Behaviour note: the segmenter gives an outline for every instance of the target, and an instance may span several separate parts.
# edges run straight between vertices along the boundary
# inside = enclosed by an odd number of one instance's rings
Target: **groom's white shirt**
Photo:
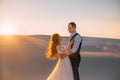
[[[72,49],[71,48],[72,53],[75,53],[77,50],[81,41],[81,36],[80,35],[76,35],[76,37],[74,39],[74,43]],[[72,34],[71,35],[69,39],[70,40],[77,32],[75,32]]]

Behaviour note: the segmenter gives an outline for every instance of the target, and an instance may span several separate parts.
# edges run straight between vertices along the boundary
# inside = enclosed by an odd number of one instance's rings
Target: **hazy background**
[[[57,32],[58,33],[64,37],[63,44],[67,44],[69,34],[67,30],[67,26],[69,22],[74,21],[77,25],[77,32],[81,34],[83,37],[83,43],[81,53],[82,59],[79,70],[81,80],[120,80],[120,14],[120,0],[0,0],[0,80],[46,80],[46,79],[49,75],[53,69],[57,61],[57,60],[52,61],[45,58],[45,54],[50,36],[52,34]],[[14,34],[15,35],[10,35],[10,34]]]

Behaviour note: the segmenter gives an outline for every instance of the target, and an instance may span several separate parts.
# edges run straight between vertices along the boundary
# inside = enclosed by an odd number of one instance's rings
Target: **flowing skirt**
[[[65,57],[64,59],[60,59],[60,57],[54,69],[50,75],[47,79],[48,80],[74,80],[72,67],[71,64],[69,57]]]

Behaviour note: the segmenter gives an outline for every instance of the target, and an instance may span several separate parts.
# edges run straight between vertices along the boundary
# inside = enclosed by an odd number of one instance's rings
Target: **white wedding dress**
[[[63,59],[59,58],[59,59],[54,69],[50,75],[47,79],[48,80],[74,80],[72,68],[70,60],[68,56]],[[57,48],[58,53],[61,54],[63,53]]]

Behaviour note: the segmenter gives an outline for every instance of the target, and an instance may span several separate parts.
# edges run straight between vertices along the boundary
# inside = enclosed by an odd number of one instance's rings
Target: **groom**
[[[68,25],[68,30],[70,34],[71,32],[71,35],[69,39],[69,42],[74,41],[72,44],[71,49],[71,55],[69,55],[69,56],[71,63],[73,71],[74,80],[80,80],[79,75],[79,71],[78,70],[81,59],[80,53],[79,53],[81,48],[82,40],[82,38],[79,33],[76,32],[76,24],[74,22],[70,22]]]

